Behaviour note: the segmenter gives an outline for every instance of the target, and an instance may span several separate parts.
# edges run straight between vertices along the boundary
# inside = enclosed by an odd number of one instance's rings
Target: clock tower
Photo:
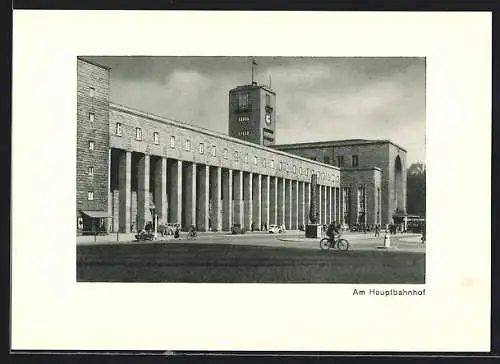
[[[276,113],[275,106],[275,93],[269,86],[263,85],[259,85],[255,82],[251,85],[239,86],[229,91],[229,135],[246,141],[266,146],[274,145],[276,136],[275,133]]]

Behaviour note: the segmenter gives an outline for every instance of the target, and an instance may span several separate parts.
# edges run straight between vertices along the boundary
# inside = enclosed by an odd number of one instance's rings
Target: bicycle
[[[331,249],[342,251],[348,251],[350,247],[350,244],[348,240],[338,235],[337,240],[336,238],[334,242],[331,237],[326,237],[320,240],[320,249],[324,251]]]
[[[197,238],[197,234],[196,231],[189,231],[187,234],[187,240],[195,240]]]

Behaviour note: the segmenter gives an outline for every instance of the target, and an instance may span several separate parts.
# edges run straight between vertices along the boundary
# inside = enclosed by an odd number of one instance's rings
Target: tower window
[[[200,143],[199,146],[199,150],[200,154],[204,154],[204,143]]]
[[[88,191],[88,200],[90,201],[94,200],[94,192],[92,191]]]
[[[238,106],[241,108],[247,108],[249,103],[249,95],[247,94],[239,94],[238,101]]]
[[[330,158],[328,156],[324,156],[324,162],[325,164],[329,164],[330,162]]]
[[[136,128],[136,140],[142,140],[142,129],[140,128]]]
[[[115,134],[118,136],[122,136],[122,127],[121,123],[116,123],[115,130]]]
[[[153,143],[155,144],[159,144],[159,134],[158,132],[154,132],[153,135]]]
[[[95,97],[95,88],[91,87],[89,89],[89,96],[91,97]]]
[[[93,113],[89,113],[89,120],[90,122],[94,122],[95,118],[95,114]]]
[[[352,158],[352,166],[354,167],[358,167],[358,157],[357,155],[353,155]]]
[[[89,150],[94,150],[95,146],[95,145],[94,141],[89,141]]]
[[[94,174],[94,167],[88,167],[88,174],[89,176],[93,176]]]
[[[175,136],[171,136],[170,139],[170,148],[175,148]]]
[[[186,139],[185,142],[185,149],[186,151],[190,151],[191,145],[191,143],[189,139]]]
[[[268,94],[266,94],[266,106],[271,106],[270,95]]]

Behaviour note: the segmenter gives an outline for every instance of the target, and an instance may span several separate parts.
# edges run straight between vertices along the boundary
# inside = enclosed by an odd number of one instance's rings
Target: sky
[[[255,57],[255,81],[261,84],[271,85],[276,94],[276,144],[281,144],[344,139],[389,139],[407,150],[407,163],[425,162],[425,58],[393,57],[389,58],[287,57]],[[228,91],[234,87],[251,83],[251,57],[116,57],[85,57],[90,60],[111,67],[111,101],[120,104],[158,115],[203,127],[218,132],[228,134]]]

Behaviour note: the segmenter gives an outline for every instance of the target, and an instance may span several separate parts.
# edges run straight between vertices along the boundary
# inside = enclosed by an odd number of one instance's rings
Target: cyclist
[[[335,221],[332,221],[328,227],[326,231],[326,235],[328,236],[333,248],[335,241],[335,234],[340,234],[336,226]]]

